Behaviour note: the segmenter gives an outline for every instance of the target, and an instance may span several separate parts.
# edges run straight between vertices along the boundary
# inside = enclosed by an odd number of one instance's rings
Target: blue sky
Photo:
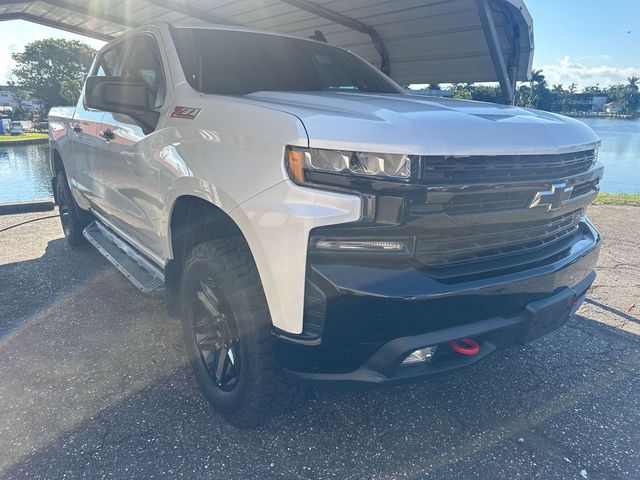
[[[626,83],[626,78],[634,74],[640,77],[640,0],[525,0],[534,21],[534,32],[536,48],[534,58],[534,68],[541,68],[550,84],[563,83],[565,87],[575,81],[580,88],[597,83],[603,86],[613,83]]]
[[[550,84],[561,83],[566,87],[574,81],[580,88],[597,83],[604,86],[614,83],[626,82],[626,78],[632,75],[640,75],[640,0],[525,0],[534,20],[536,51],[534,57],[534,68],[542,68]],[[103,42],[22,21],[0,22],[0,84],[6,83],[12,63],[9,53],[21,50],[26,43],[38,39],[51,37],[74,38],[83,40],[98,48]]]

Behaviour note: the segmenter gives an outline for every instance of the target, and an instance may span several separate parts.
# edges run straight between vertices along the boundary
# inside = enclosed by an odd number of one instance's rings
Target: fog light
[[[416,350],[409,354],[403,361],[401,365],[410,365],[420,363],[425,363],[431,361],[436,351],[437,346],[433,346]]]
[[[318,240],[315,244],[316,249],[325,250],[338,250],[361,251],[380,251],[403,252],[406,248],[405,242],[401,241],[367,241],[345,240]]]

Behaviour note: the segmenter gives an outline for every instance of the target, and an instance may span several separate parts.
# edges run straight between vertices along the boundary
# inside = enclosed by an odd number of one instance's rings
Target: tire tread
[[[204,242],[195,246],[185,263],[185,273],[195,261],[206,261],[215,263],[224,272],[234,291],[246,300],[243,305],[241,321],[248,323],[240,327],[247,337],[249,359],[243,360],[250,365],[251,387],[246,390],[246,394],[237,410],[231,413],[217,412],[230,423],[241,428],[257,426],[269,417],[285,412],[297,404],[302,396],[302,387],[292,383],[286,377],[277,358],[270,330],[271,322],[268,308],[256,266],[245,240],[238,237],[232,237]]]
[[[87,241],[83,234],[84,229],[87,227],[91,220],[81,218],[78,213],[79,209],[74,200],[64,170],[60,170],[56,177],[56,186],[65,190],[65,196],[71,204],[68,206],[70,215],[70,232],[68,236],[66,231],[65,233],[65,237],[70,245],[75,247],[87,245]]]

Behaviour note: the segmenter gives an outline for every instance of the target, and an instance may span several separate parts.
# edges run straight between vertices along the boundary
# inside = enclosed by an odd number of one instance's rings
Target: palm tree
[[[533,70],[531,73],[530,86],[532,94],[529,101],[529,107],[539,108],[540,99],[544,90],[546,90],[546,81],[545,77],[542,73],[542,70]]]
[[[546,81],[545,77],[542,73],[542,70],[534,70],[531,72],[531,76],[530,85],[532,89],[534,88],[535,84],[541,85],[545,85],[546,87]]]
[[[635,90],[636,91],[638,91],[639,87],[638,88],[638,83],[640,80],[640,78],[636,76],[632,76],[627,79],[628,81],[629,86]]]
[[[584,87],[583,92],[585,93],[589,93],[595,95],[600,95],[604,94],[604,91],[600,88],[599,83],[594,84],[596,85]]]
[[[552,87],[552,93],[560,95],[564,93],[565,90],[564,89],[562,84],[554,84]]]

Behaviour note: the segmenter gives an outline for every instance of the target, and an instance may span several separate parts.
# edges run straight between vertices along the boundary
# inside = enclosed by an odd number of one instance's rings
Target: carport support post
[[[491,0],[476,0],[479,15],[491,57],[501,89],[505,104],[514,104],[515,98],[515,83],[511,81],[506,63],[503,54],[489,2]]]

